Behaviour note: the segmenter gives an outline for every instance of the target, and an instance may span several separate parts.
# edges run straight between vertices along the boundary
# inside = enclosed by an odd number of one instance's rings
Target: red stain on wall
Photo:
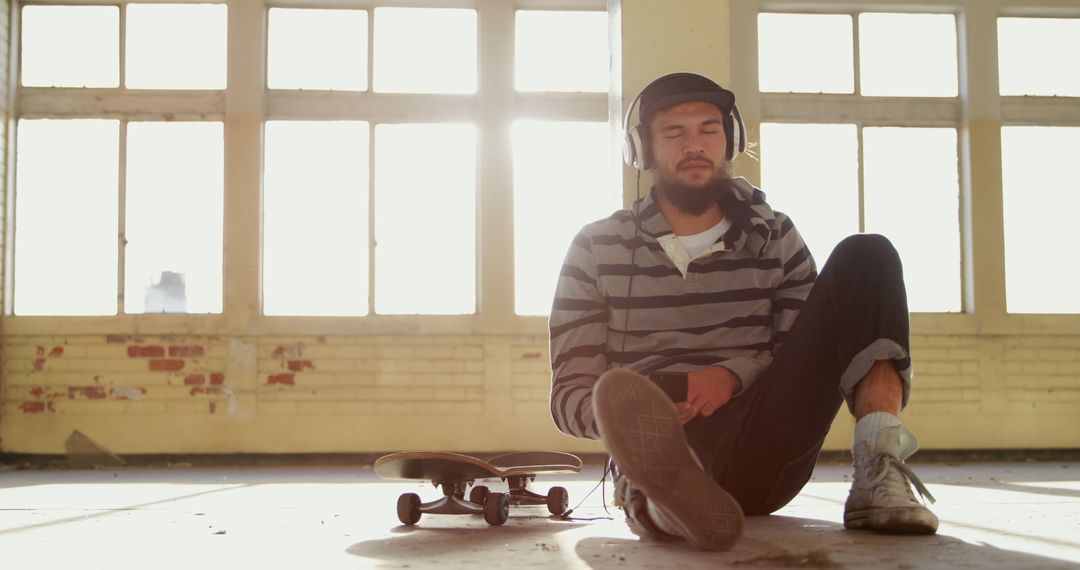
[[[49,357],[58,357],[62,356],[64,352],[64,348],[61,346],[55,346],[49,353]]]
[[[36,358],[33,363],[33,367],[35,371],[41,371],[44,369],[45,359],[43,358]]]
[[[22,402],[19,407],[20,410],[25,413],[42,413],[46,411],[54,412],[55,408],[52,402]]]
[[[286,350],[285,346],[278,345],[272,353],[272,357],[278,358],[283,357]]]
[[[295,385],[294,374],[277,374],[269,375],[267,382],[270,385],[280,384],[281,385]]]
[[[216,412],[217,406],[217,402],[212,401],[208,403],[209,405],[209,413],[211,414],[215,414]]]
[[[68,388],[68,395],[69,399],[76,399],[80,398],[93,399],[102,399],[106,398],[106,392],[104,388],[99,386],[94,386],[82,387],[74,386]]]
[[[165,349],[161,346],[138,346],[134,345],[128,347],[128,356],[133,358],[146,357],[161,357],[165,356]]]
[[[45,355],[45,350],[44,346],[38,345],[36,347],[36,355],[40,357]]]
[[[523,353],[521,356],[522,359],[538,359],[542,357],[542,353],[538,352],[531,352],[527,353]]]
[[[169,357],[200,357],[204,355],[204,347],[200,346],[169,346]]]
[[[210,385],[223,385],[225,377],[223,373],[210,373]]]
[[[314,369],[314,366],[311,360],[289,360],[287,363],[288,370],[295,372],[299,372],[305,369]]]
[[[185,377],[184,382],[185,385],[201,385],[205,384],[205,374],[192,374]]]
[[[182,370],[185,364],[183,360],[175,359],[151,359],[149,362],[149,369],[152,371],[177,371]]]

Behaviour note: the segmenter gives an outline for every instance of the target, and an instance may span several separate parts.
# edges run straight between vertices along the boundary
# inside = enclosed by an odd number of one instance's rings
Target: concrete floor
[[[0,569],[9,570],[40,568],[157,568],[295,567],[320,569],[378,567],[401,568],[455,567],[650,568],[746,567],[1003,568],[1080,568],[1080,463],[918,463],[913,466],[939,500],[934,509],[942,521],[938,536],[892,537],[843,530],[840,520],[851,467],[837,464],[820,464],[813,480],[794,502],[774,516],[749,519],[744,537],[733,550],[721,553],[698,552],[680,543],[642,542],[629,533],[618,510],[611,510],[616,520],[562,521],[549,518],[544,507],[517,507],[504,527],[489,527],[478,516],[424,516],[417,527],[405,528],[396,520],[395,503],[399,492],[417,491],[425,501],[440,496],[430,485],[380,481],[368,467],[260,467],[34,471],[0,470]],[[585,496],[599,479],[600,467],[593,464],[582,475],[538,479],[538,491],[558,482],[569,489],[572,505]],[[573,513],[577,516],[604,516],[598,491]]]

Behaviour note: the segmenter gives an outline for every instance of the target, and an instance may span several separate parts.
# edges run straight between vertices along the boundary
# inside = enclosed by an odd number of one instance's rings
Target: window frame
[[[514,85],[514,23],[516,10],[608,11],[607,0],[266,0],[257,3],[246,0],[187,0],[183,3],[228,5],[227,80],[224,91],[124,89],[124,9],[120,10],[120,88],[24,88],[20,86],[18,17],[12,24],[9,98],[12,118],[116,118],[122,120],[205,120],[225,123],[225,202],[223,268],[223,311],[219,314],[124,315],[122,295],[118,295],[117,316],[18,316],[12,314],[13,283],[14,167],[8,169],[4,324],[9,334],[122,333],[135,329],[145,334],[165,334],[181,329],[196,334],[324,335],[343,334],[543,334],[547,317],[514,314],[513,244],[503,236],[513,235],[513,199],[510,126],[517,119],[614,122],[609,108],[613,100],[610,93],[518,92]],[[369,315],[336,317],[263,315],[262,308],[262,195],[263,126],[267,120],[334,120],[367,120],[373,158],[376,124],[406,122],[473,122],[477,127],[476,312],[468,315],[375,315],[374,288],[369,286]],[[374,8],[381,7],[462,8],[478,10],[478,82],[476,94],[463,95],[374,93],[372,75]],[[364,92],[270,89],[267,83],[269,10],[275,8],[363,9],[368,11],[368,86]],[[13,14],[19,16],[23,5],[125,5],[129,3],[174,3],[178,0],[55,0],[24,0],[14,3]],[[13,166],[14,148],[8,144],[8,160]],[[121,251],[119,285],[123,286],[123,259]],[[123,128],[120,145],[127,144]],[[369,265],[369,284],[375,281]],[[122,147],[120,169],[125,169]]]
[[[918,334],[1007,334],[1021,332],[1036,334],[1071,333],[1080,328],[1080,314],[1009,314],[1005,307],[1004,232],[1000,131],[1002,126],[1029,125],[1080,126],[1080,97],[1001,96],[998,88],[997,25],[998,17],[1080,17],[1080,6],[1060,0],[1003,0],[991,3],[974,0],[951,0],[928,3],[920,0],[872,0],[864,2],[845,0],[751,0],[730,3],[732,52],[741,55],[732,59],[732,84],[753,140],[762,122],[855,123],[859,132],[860,228],[863,224],[862,128],[866,126],[904,126],[957,128],[960,193],[961,313],[912,313],[912,332]],[[959,97],[859,97],[858,40],[858,18],[854,18],[855,95],[763,93],[758,90],[757,14],[761,12],[857,14],[867,12],[954,14],[957,20]],[[755,180],[760,180],[760,164],[745,160],[737,163],[736,172]],[[914,98],[921,104],[910,105]]]

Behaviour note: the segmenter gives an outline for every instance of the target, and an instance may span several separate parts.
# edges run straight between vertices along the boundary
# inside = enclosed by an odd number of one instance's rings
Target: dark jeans
[[[856,235],[843,240],[830,255],[793,327],[773,361],[753,386],[709,417],[698,417],[684,426],[691,446],[717,482],[736,498],[747,515],[765,515],[779,509],[795,497],[810,478],[825,437],[843,401],[841,378],[856,355],[881,338],[893,341],[903,349],[904,356],[892,361],[898,370],[909,368],[909,317],[899,255],[887,239],[878,235]]]

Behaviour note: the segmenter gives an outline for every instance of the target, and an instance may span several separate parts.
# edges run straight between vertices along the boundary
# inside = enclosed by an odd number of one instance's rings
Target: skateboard
[[[374,472],[384,479],[427,480],[442,488],[444,497],[424,504],[416,493],[402,493],[397,502],[397,516],[404,525],[415,525],[423,514],[483,514],[486,522],[493,526],[503,525],[509,517],[509,506],[546,504],[549,512],[559,516],[567,510],[569,499],[566,488],[555,486],[545,496],[533,492],[526,487],[539,474],[580,472],[582,464],[579,458],[571,454],[556,452],[517,452],[501,455],[486,461],[467,455],[445,452],[400,452],[381,457],[374,464]],[[507,481],[509,489],[506,493],[493,492],[486,486],[473,484],[478,480],[495,478]],[[464,492],[471,486],[467,500]]]

